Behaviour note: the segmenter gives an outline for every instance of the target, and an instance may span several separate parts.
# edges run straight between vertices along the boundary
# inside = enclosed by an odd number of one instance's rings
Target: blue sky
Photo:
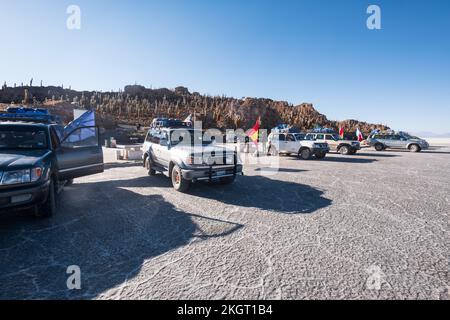
[[[396,129],[416,131],[450,132],[450,1],[362,0],[325,1],[277,0],[163,0],[159,1],[53,0],[0,0],[0,33],[2,46],[0,52],[0,82],[6,80],[8,84],[26,82],[33,76],[36,84],[42,79],[45,84],[62,84],[77,89],[116,90],[128,84],[138,83],[147,86],[172,88],[182,84],[193,91],[239,97],[265,97],[295,103],[310,102],[331,119],[342,120],[350,118],[386,124]],[[371,4],[380,5],[382,12],[382,30],[367,30],[366,25],[366,9]],[[81,30],[69,31],[66,27],[66,8],[71,4],[77,4],[82,10]]]

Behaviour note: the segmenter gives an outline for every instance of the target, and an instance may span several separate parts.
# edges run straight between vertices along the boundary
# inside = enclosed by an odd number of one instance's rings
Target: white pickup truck
[[[324,159],[326,155],[330,150],[328,143],[318,143],[314,141],[310,140],[305,140],[305,134],[299,133],[271,133],[268,138],[268,142],[267,149],[270,155],[275,156],[281,154],[296,154],[300,159],[307,160],[311,159],[313,156],[317,159]]]

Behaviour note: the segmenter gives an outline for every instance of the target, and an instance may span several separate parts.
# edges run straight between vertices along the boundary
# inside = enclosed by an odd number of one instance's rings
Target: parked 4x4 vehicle
[[[151,176],[156,174],[156,172],[160,172],[171,178],[172,184],[175,190],[182,192],[186,192],[191,183],[202,181],[218,181],[223,184],[230,184],[234,182],[237,175],[242,175],[243,167],[239,160],[238,155],[236,151],[217,146],[212,137],[206,137],[202,131],[187,127],[171,127],[167,128],[154,128],[149,130],[143,148],[143,158],[144,166]]]
[[[270,155],[287,154],[296,154],[300,158],[305,160],[309,160],[314,156],[318,159],[323,159],[330,150],[330,149],[327,143],[319,143],[315,141],[309,140],[305,140],[306,135],[301,133],[271,133],[268,138],[267,149]]]
[[[419,152],[423,150],[427,150],[429,148],[429,144],[426,140],[415,137],[403,132],[396,133],[392,132],[390,133],[378,133],[370,135],[367,141],[369,145],[373,147],[378,151],[382,151],[386,149],[403,149],[408,150],[412,152]]]
[[[317,142],[328,143],[331,151],[340,153],[344,155],[353,155],[357,153],[361,148],[360,142],[358,141],[344,140],[340,138],[337,134],[327,133],[308,133],[305,138],[308,139],[313,140]]]
[[[56,213],[57,196],[65,185],[72,182],[73,178],[104,172],[103,155],[97,127],[93,126],[70,127],[70,131],[65,134],[63,127],[53,122],[52,117],[41,110],[37,111],[28,109],[24,112],[0,114],[0,211],[11,211],[17,209],[33,209],[36,216],[47,217]]]

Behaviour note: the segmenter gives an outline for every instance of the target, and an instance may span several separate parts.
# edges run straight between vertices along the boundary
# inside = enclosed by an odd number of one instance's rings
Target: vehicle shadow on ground
[[[444,154],[442,155],[450,154],[450,152],[443,151],[439,151],[425,150],[427,151],[423,151],[420,153],[429,154]]]
[[[67,189],[61,196],[61,203],[58,214],[49,220],[40,220],[24,214],[1,216],[0,221],[0,282],[2,286],[0,293],[0,299],[88,299],[97,297],[103,292],[121,285],[138,274],[146,260],[157,257],[197,241],[203,241],[213,238],[228,236],[244,226],[238,224],[187,213],[179,210],[159,195],[142,195],[127,188],[153,187],[152,181],[163,180],[144,177],[130,180],[77,184]],[[72,265],[78,265],[81,270],[81,290],[68,291],[66,284],[67,278],[66,269]]]
[[[135,161],[131,162],[113,163],[105,163],[104,166],[105,170],[107,170],[117,168],[136,167],[143,167],[142,161],[138,161],[134,162]]]
[[[382,151],[385,154],[392,153],[411,154],[440,154],[444,155],[446,154],[450,154],[450,152],[446,151],[437,151],[442,149],[435,149],[423,150],[420,152],[415,153],[408,150],[396,149],[390,149]]]
[[[213,199],[228,205],[273,211],[278,214],[310,214],[314,213],[318,210],[331,205],[332,201],[323,197],[323,192],[310,186],[297,183],[278,180],[263,176],[244,176],[237,177],[237,181],[231,185],[221,185],[217,183],[211,183],[207,185],[201,183],[193,185],[189,191],[189,195],[202,198]]]
[[[299,169],[287,168],[272,168],[268,167],[266,168],[258,168],[253,171],[258,172],[260,172],[265,173],[263,172],[271,173],[275,173],[279,172],[284,173],[294,173],[307,172],[308,170]]]
[[[389,158],[398,157],[401,155],[390,154],[382,152],[376,153],[377,152],[372,153],[366,152],[359,152],[354,155],[355,156],[363,156],[374,157]]]
[[[350,156],[346,156],[338,155],[340,156],[332,157],[329,156],[319,161],[324,162],[332,162],[343,163],[362,164],[366,164],[371,163],[379,161],[378,160],[374,158],[361,158],[355,155]]]

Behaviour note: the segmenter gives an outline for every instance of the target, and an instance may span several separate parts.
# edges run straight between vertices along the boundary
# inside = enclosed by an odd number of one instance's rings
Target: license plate
[[[216,176],[221,176],[226,175],[226,171],[218,171],[216,174]]]

